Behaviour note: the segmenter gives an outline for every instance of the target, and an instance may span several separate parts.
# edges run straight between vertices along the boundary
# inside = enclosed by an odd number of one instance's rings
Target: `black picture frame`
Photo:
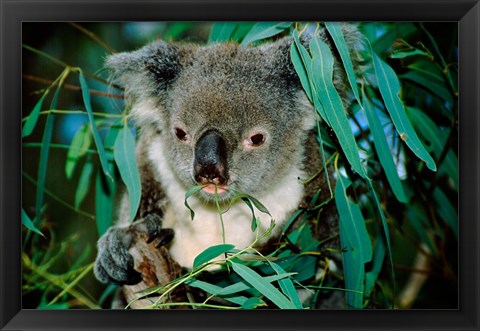
[[[480,330],[479,290],[479,222],[480,116],[479,94],[480,58],[480,4],[476,1],[427,0],[419,1],[392,1],[352,0],[346,1],[244,0],[224,1],[218,0],[120,1],[0,0],[1,24],[1,65],[0,69],[1,83],[0,133],[1,137],[0,158],[0,255],[0,330],[238,330],[247,330],[380,329]],[[278,21],[282,20],[383,21],[456,21],[459,25],[459,100],[460,110],[459,165],[460,169],[459,228],[460,247],[459,254],[459,310],[312,311],[283,311],[278,310],[242,311],[140,311],[72,310],[62,311],[21,309],[21,156],[21,23],[25,21],[151,21],[156,20],[183,21]]]

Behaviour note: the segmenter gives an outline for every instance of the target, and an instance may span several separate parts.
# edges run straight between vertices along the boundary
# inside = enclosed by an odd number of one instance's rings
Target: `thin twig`
[[[53,81],[43,78],[32,75],[28,75],[24,74],[23,76],[22,74],[23,80],[24,79],[41,83],[47,85],[49,85],[53,83]],[[95,95],[101,96],[118,99],[124,99],[124,96],[120,94],[112,94],[90,89],[90,94]],[[70,84],[65,84],[61,87],[68,90],[77,91],[81,91],[81,88],[79,86]]]

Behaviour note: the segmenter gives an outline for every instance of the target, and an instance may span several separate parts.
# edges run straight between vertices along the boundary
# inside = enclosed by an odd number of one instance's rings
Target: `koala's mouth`
[[[228,192],[228,188],[224,186],[215,185],[213,184],[209,184],[202,188],[202,191],[213,196],[216,194],[221,195],[227,192]]]

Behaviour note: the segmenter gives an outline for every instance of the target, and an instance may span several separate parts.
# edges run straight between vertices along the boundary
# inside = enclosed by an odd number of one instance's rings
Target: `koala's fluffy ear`
[[[161,96],[175,80],[178,76],[182,69],[182,55],[186,52],[175,45],[160,41],[156,41],[136,51],[120,53],[109,56],[106,60],[106,68],[112,73],[112,81],[117,82],[125,88],[125,94],[128,99],[134,99],[156,95]]]

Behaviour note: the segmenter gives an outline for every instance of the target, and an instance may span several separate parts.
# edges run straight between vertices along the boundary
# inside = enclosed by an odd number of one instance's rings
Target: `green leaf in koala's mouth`
[[[203,189],[206,185],[196,185],[189,189],[185,194],[185,201],[184,203],[186,207],[190,210],[192,220],[194,219],[195,213],[193,209],[190,206],[187,201],[189,197],[190,197],[194,194]]]

